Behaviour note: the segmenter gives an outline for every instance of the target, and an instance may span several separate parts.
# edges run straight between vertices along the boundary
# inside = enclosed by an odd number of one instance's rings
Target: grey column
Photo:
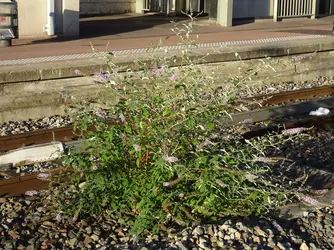
[[[232,26],[233,14],[233,0],[218,0],[217,20],[217,23],[221,25],[226,27],[228,26]]]

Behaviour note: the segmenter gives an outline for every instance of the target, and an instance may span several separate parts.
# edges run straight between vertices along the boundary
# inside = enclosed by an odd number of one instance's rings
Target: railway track
[[[294,91],[285,92],[274,94],[269,94],[246,98],[245,100],[252,101],[259,101],[263,100],[262,104],[263,106],[267,106],[281,104],[285,104],[303,101],[305,100],[309,100],[321,98],[332,96],[334,95],[334,85],[327,85],[329,86],[324,86],[312,88],[308,88]]]
[[[237,124],[245,120],[250,119],[254,122],[258,122],[273,119],[278,119],[287,116],[301,115],[306,114],[317,107],[334,108],[334,85],[327,86],[288,92],[271,95],[263,95],[245,99],[248,101],[261,101],[265,108],[253,110],[249,112],[236,113],[232,115],[232,119],[222,116],[221,123],[228,123]],[[32,131],[27,133],[0,137],[0,152],[8,151],[18,149],[24,147],[38,145],[55,141],[70,145],[80,138],[74,133],[72,125],[60,128]],[[14,175],[12,178],[6,179],[0,181],[0,194],[16,195],[24,193],[24,190],[48,188],[48,182],[39,180],[36,173],[23,176]],[[304,126],[312,126],[325,128],[327,124],[334,124],[334,114],[322,117],[309,117],[296,122],[290,122],[283,124],[260,128],[244,133],[244,138],[250,138],[263,135],[272,132],[279,132],[284,128],[291,128]],[[326,175],[326,179],[327,187],[334,187],[334,177]],[[55,174],[61,172],[61,165],[58,161],[59,168],[49,171],[50,174]],[[314,183],[320,180],[324,180],[324,174],[321,178],[314,174],[313,179]],[[91,125],[88,130],[93,131],[95,128]],[[273,106],[279,104],[286,104],[282,106]],[[314,172],[312,169],[310,174]]]
[[[245,101],[262,101],[262,105],[267,108],[251,110],[253,111],[247,112],[237,113],[233,115],[233,121],[229,118],[222,119],[222,122],[232,122],[236,124],[248,119],[252,119],[253,122],[258,122],[270,119],[280,118],[285,116],[289,116],[304,114],[316,106],[320,106],[330,108],[334,107],[334,99],[330,97],[334,95],[334,85],[292,91],[270,95],[262,95],[245,99]],[[73,126],[67,126],[65,127],[51,129],[37,130],[25,133],[0,137],[0,152],[12,150],[25,146],[36,145],[53,141],[66,142],[76,140],[79,138],[73,131]],[[285,103],[285,106],[271,107],[267,106],[272,106]],[[95,128],[91,126],[87,129],[91,131]],[[309,100],[302,103],[298,102],[300,100]],[[326,97],[325,99],[317,99]]]

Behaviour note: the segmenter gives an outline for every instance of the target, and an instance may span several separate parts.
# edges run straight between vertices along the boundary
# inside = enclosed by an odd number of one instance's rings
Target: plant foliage
[[[87,139],[85,151],[71,150],[65,155],[65,164],[74,169],[70,183],[65,185],[75,184],[77,188],[69,202],[59,199],[66,211],[73,214],[97,214],[108,211],[126,218],[134,234],[140,234],[147,230],[153,231],[166,228],[171,222],[183,225],[200,223],[206,220],[211,221],[223,216],[238,215],[263,214],[286,200],[285,194],[280,187],[265,179],[269,169],[253,160],[256,156],[262,155],[266,148],[273,146],[273,139],[267,137],[257,140],[244,141],[237,135],[232,134],[230,129],[220,122],[220,117],[229,115],[235,102],[235,94],[238,88],[242,87],[239,82],[219,83],[213,74],[208,73],[200,63],[206,57],[189,57],[188,53],[195,44],[189,41],[192,25],[186,25],[182,28],[174,29],[184,43],[184,49],[180,67],[174,67],[175,59],[166,52],[166,57],[153,57],[149,64],[137,61],[140,71],[125,70],[122,74],[111,61],[109,71],[99,76],[110,90],[111,98],[105,110],[92,110],[82,107],[75,112],[75,129],[82,139]],[[95,131],[88,131],[88,125],[95,126]],[[280,141],[279,135],[274,141]]]

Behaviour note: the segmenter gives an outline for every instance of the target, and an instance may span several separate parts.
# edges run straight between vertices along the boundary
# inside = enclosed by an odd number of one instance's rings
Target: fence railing
[[[16,2],[0,2],[0,40],[4,39],[8,39],[17,38],[18,36],[18,7]]]
[[[145,11],[158,12],[166,13],[167,15],[170,13],[171,9],[171,0],[144,0],[144,6],[143,10]]]
[[[274,21],[278,21],[276,20],[280,18],[304,17],[308,17],[315,18],[316,6],[316,0],[274,0]]]

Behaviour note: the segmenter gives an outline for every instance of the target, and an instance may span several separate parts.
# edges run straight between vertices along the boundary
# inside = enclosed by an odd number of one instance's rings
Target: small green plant
[[[65,157],[65,164],[74,169],[71,180],[67,185],[74,184],[77,191],[59,198],[62,210],[72,215],[97,214],[108,211],[126,219],[134,234],[140,234],[147,230],[154,231],[165,228],[172,222],[182,225],[195,224],[205,221],[214,221],[223,216],[238,215],[263,214],[287,201],[287,194],[282,187],[265,177],[271,172],[269,168],[255,159],[270,147],[275,147],[283,138],[278,135],[245,141],[237,134],[233,134],[228,128],[220,123],[220,117],[229,115],[235,102],[235,93],[242,85],[238,82],[218,84],[213,74],[208,74],[198,62],[205,59],[189,57],[188,53],[195,43],[189,40],[192,25],[174,29],[181,38],[185,49],[180,62],[183,67],[174,67],[176,58],[167,56],[162,59],[153,57],[150,65],[138,61],[141,71],[128,70],[124,73],[119,72],[111,61],[109,72],[99,74],[99,78],[110,88],[111,98],[105,109],[92,110],[82,107],[75,112],[75,129],[82,139],[87,139],[85,151],[70,150]],[[88,125],[95,126],[95,131],[88,131]]]

